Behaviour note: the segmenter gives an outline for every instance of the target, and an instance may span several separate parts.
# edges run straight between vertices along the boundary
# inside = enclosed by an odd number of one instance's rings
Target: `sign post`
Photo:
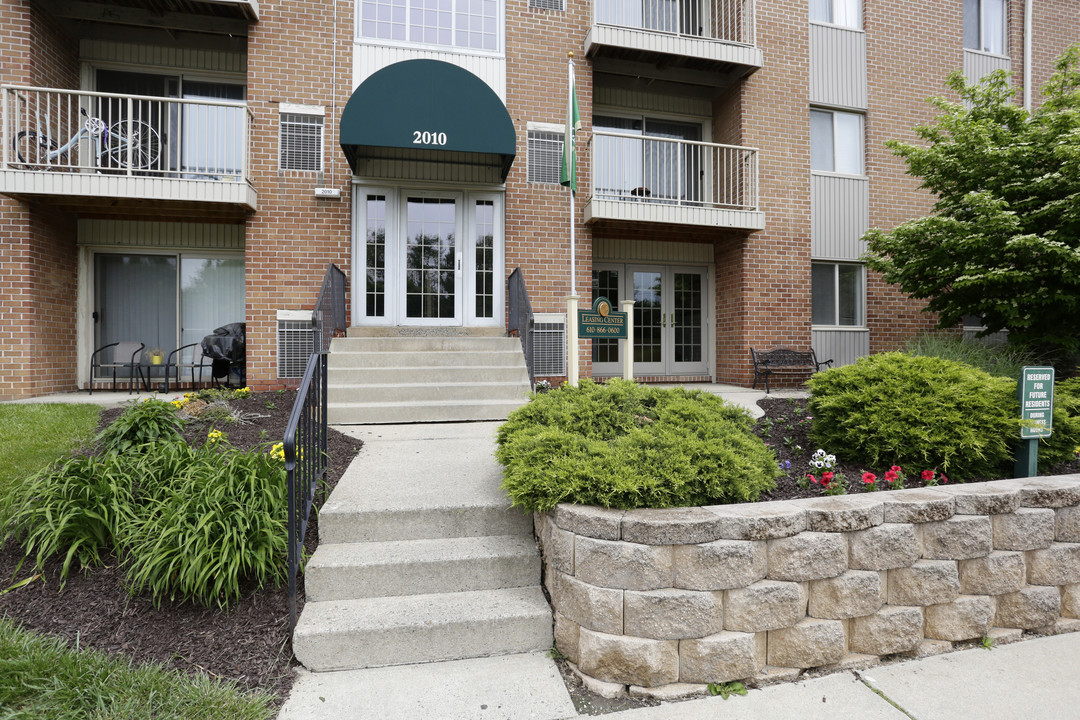
[[[1052,432],[1054,367],[1036,367],[1024,366],[1022,370],[1018,393],[1021,410],[1021,443],[1017,452],[1014,473],[1016,478],[1037,476],[1038,452],[1038,443],[1040,439],[1050,437]]]

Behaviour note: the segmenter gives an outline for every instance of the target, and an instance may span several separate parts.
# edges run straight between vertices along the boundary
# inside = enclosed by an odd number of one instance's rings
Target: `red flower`
[[[862,476],[862,482],[865,484],[875,484],[877,477],[873,473],[869,472],[865,472]]]
[[[949,482],[947,477],[943,474],[941,474],[940,477],[941,481],[943,484],[947,484]]]
[[[812,474],[807,474],[807,478],[813,483],[817,484],[818,482],[817,478]]]
[[[892,483],[897,481],[898,477],[897,471],[891,469],[885,473],[884,477],[886,481]]]
[[[934,470],[925,470],[921,472],[921,479],[924,481],[929,481],[933,480],[934,476]]]
[[[900,473],[902,469],[901,468],[901,467],[897,465],[892,465],[894,466],[891,466],[890,470],[896,473]]]

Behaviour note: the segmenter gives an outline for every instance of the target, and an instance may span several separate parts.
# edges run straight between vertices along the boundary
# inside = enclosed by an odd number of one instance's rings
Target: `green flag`
[[[580,129],[581,123],[576,95],[573,62],[569,62],[569,90],[567,104],[566,124],[564,131],[564,141],[560,172],[560,184],[569,187],[575,194],[577,190],[576,155],[576,131]]]

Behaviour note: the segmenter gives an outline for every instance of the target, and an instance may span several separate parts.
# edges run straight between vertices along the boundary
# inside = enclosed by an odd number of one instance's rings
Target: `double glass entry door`
[[[593,272],[593,299],[602,295],[616,304],[618,300],[634,298],[634,333],[633,356],[635,376],[667,376],[708,374],[706,339],[707,335],[707,311],[706,270],[702,268],[597,264]],[[593,371],[599,375],[620,375],[622,371],[619,341],[612,339],[592,340]]]

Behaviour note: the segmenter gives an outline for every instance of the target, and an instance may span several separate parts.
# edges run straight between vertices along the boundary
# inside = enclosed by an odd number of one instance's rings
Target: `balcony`
[[[0,193],[24,200],[102,214],[127,214],[147,209],[197,212],[208,217],[240,219],[257,209],[257,199],[248,175],[251,114],[246,105],[238,102],[151,97],[2,85],[0,89],[2,116],[0,163]]]
[[[762,52],[756,45],[754,0],[593,0],[593,20],[585,41],[586,54],[594,59],[594,71],[617,72],[620,67],[630,64],[629,70],[647,77],[660,71],[659,78],[705,85],[726,84],[763,66]]]
[[[585,222],[608,220],[659,223],[752,230],[764,230],[765,217],[758,205],[758,152],[755,148],[609,132],[594,131],[589,148],[592,172],[590,194],[585,207]]]

